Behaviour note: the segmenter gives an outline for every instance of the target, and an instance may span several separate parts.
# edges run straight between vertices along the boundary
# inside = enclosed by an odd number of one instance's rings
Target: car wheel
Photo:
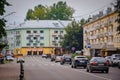
[[[74,66],[75,69],[77,66]]]
[[[62,62],[59,64],[63,65],[65,63]]]
[[[84,66],[84,70],[86,67],[87,66]]]
[[[111,61],[111,66],[114,67],[114,63],[112,62]]]
[[[109,73],[109,70],[106,70],[106,73]]]
[[[120,63],[118,63],[118,67],[120,70]]]
[[[93,72],[90,68],[89,71],[91,74]]]
[[[86,71],[89,72],[89,69],[87,67]]]
[[[73,68],[73,65],[70,67]]]

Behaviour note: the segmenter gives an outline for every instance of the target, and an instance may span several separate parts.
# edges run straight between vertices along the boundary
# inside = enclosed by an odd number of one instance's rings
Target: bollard
[[[20,79],[20,80],[24,80],[24,72],[23,65],[23,61],[21,59],[20,64],[20,77],[19,75]]]
[[[21,73],[20,76],[20,80],[24,80],[24,77]]]

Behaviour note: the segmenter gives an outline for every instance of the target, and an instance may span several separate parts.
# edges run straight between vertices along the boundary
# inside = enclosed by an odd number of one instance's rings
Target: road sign
[[[72,51],[76,50],[75,49],[75,47],[72,47]]]

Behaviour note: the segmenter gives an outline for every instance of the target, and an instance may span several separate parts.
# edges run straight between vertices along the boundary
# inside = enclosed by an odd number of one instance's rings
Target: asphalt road
[[[50,59],[41,58],[40,56],[30,56],[25,58],[24,68],[25,72],[24,71],[25,75],[25,80],[120,80],[120,69],[119,69],[115,67],[110,67],[110,70],[108,74],[106,73],[96,72],[90,73],[86,72],[86,69],[80,68],[76,68],[78,69],[70,68],[72,67],[68,64],[62,65],[60,65],[59,61],[58,63],[52,62],[51,63]]]

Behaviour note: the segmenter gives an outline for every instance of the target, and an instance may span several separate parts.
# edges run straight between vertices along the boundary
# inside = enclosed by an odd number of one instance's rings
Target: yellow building
[[[105,56],[120,52],[119,49],[120,51],[120,35],[118,35],[116,30],[117,28],[117,21],[116,23],[117,15],[118,15],[117,12],[113,11],[109,8],[107,11],[107,12],[106,16],[105,14],[102,13],[104,12],[100,12],[99,15],[95,16],[94,16],[93,20],[86,24],[85,24],[83,28],[84,28],[84,39],[83,37],[84,41],[84,48],[86,55],[96,56],[101,55],[101,56]]]
[[[17,48],[14,50],[14,54],[23,54],[24,56],[29,55],[40,55],[44,53],[45,54],[52,54],[50,55],[54,54],[55,48],[50,47],[52,48],[48,47],[38,48],[30,47],[32,48],[25,47],[23,48]]]

